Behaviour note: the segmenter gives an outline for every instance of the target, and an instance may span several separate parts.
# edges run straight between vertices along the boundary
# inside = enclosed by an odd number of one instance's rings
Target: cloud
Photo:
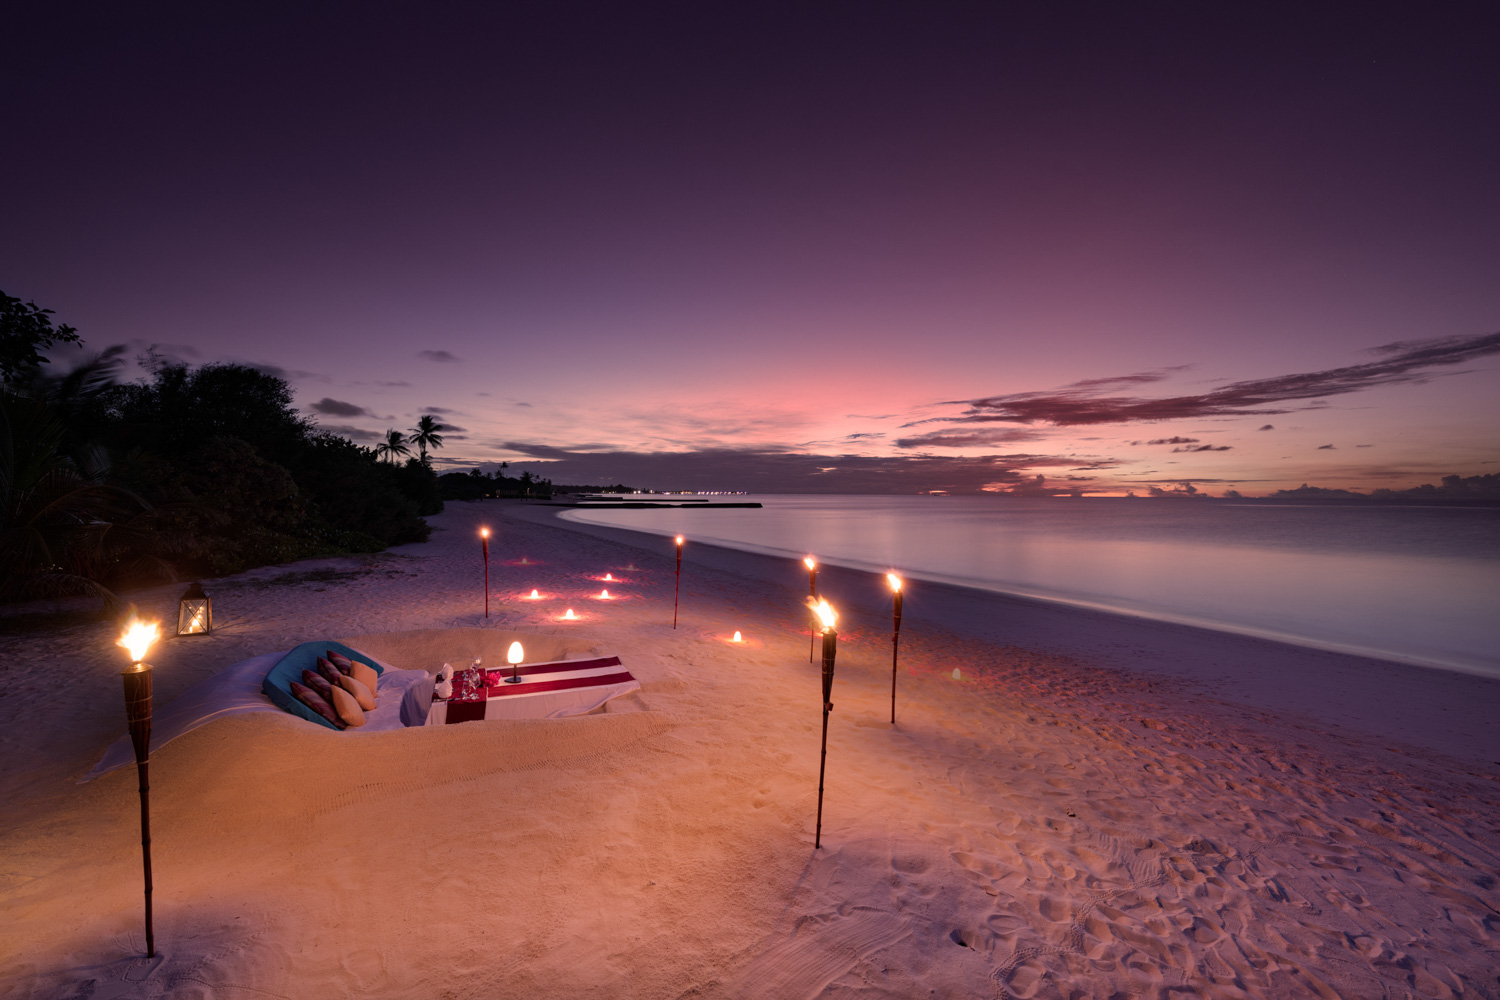
[[[437,415],[444,415],[454,413],[458,411],[449,408],[434,406],[428,406],[420,409],[418,413],[427,413]]]
[[[533,404],[526,402],[516,402],[513,404],[515,407],[528,408],[532,408]],[[480,395],[488,395],[488,393],[480,393]]]
[[[1004,444],[1038,440],[1042,435],[1035,431],[1016,429],[1003,430],[992,429],[968,431],[935,431],[911,437],[897,439],[894,443],[898,448],[909,449],[933,447],[987,447]]]
[[[1153,439],[1147,442],[1148,445],[1165,445],[1170,444],[1174,445],[1193,444],[1198,443],[1200,439],[1191,438],[1187,437],[1173,436],[1174,437]],[[1183,449],[1173,449],[1176,450],[1185,450]]]
[[[320,430],[348,438],[356,442],[370,442],[383,440],[384,436],[383,432],[372,431],[350,425],[324,425],[319,428]]]
[[[352,403],[337,400],[326,396],[320,401],[310,404],[310,409],[325,415],[344,417],[367,416],[376,416],[365,408]]]
[[[1002,490],[1032,477],[1036,469],[1077,467],[1078,457],[1023,454],[975,456],[896,455],[884,456],[794,453],[788,450],[727,447],[669,452],[624,451],[558,447],[529,442],[505,441],[504,449],[533,458],[512,460],[511,476],[526,468],[559,483],[584,484],[610,482],[659,489],[724,489],[779,493],[783,492],[914,493],[935,489],[975,494],[990,486]]]
[[[328,381],[327,375],[303,370],[290,370],[269,362],[235,362],[229,363],[241,364],[254,369],[266,375],[288,381],[299,379],[309,379],[323,381]]]
[[[1103,394],[1117,387],[1146,385],[1163,379],[1173,368],[1110,378],[1084,380],[1047,392],[1016,393],[948,402],[969,407],[960,417],[935,419],[956,423],[1005,422],[1067,426],[1225,416],[1280,414],[1310,407],[1328,405],[1325,398],[1386,386],[1422,384],[1437,376],[1459,373],[1433,371],[1500,352],[1500,332],[1486,335],[1393,343],[1372,349],[1381,359],[1334,369],[1233,382],[1201,394],[1156,398]]]
[[[1258,428],[1258,431],[1269,431],[1274,430],[1274,425],[1270,424],[1266,424]]]
[[[1173,453],[1188,453],[1209,452],[1224,451],[1231,450],[1231,446],[1216,446],[1209,444],[1205,444],[1195,447],[1179,447],[1171,449]]]
[[[456,362],[460,360],[457,356],[445,350],[434,350],[428,349],[417,352],[417,357],[430,361],[443,363]]]
[[[1335,450],[1335,446],[1332,443],[1319,446],[1317,450]]]
[[[377,381],[373,383],[380,387],[410,387],[412,383],[405,381]]]
[[[859,432],[847,435],[845,440],[850,441],[881,439],[886,437],[885,433],[877,432]]]

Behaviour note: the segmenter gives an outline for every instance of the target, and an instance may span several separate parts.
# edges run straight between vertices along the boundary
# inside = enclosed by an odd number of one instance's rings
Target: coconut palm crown
[[[409,440],[418,446],[420,461],[427,463],[427,451],[430,446],[435,450],[443,446],[443,438],[441,432],[447,429],[430,414],[425,414],[420,417],[416,427],[411,429],[412,436]]]

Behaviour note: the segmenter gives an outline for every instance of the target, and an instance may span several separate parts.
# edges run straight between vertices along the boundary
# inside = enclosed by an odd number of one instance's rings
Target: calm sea
[[[1226,501],[807,495],[762,495],[763,509],[569,510],[568,519],[694,539],[740,549],[796,557],[814,553],[822,561],[875,571],[896,570],[913,577],[1237,632],[1406,662],[1500,677],[1500,507],[1237,503]]]

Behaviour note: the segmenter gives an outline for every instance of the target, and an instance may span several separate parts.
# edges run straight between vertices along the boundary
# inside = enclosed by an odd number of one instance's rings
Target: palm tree
[[[442,447],[443,443],[442,431],[446,429],[431,414],[425,414],[419,418],[417,426],[412,429],[412,436],[410,440],[420,448],[420,461],[425,464],[427,460],[427,449],[430,445],[434,449]]]
[[[406,456],[410,454],[410,449],[406,437],[402,432],[392,429],[388,429],[385,440],[376,446],[377,455],[383,456],[393,464],[398,456]]]

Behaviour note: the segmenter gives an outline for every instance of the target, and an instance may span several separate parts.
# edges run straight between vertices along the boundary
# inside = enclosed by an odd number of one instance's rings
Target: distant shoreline
[[[1188,685],[1215,699],[1283,713],[1301,714],[1319,728],[1346,726],[1479,763],[1500,763],[1500,679],[1434,667],[1414,665],[1198,626],[1075,606],[955,584],[923,581],[908,592],[902,621],[923,623],[990,642],[1070,657],[1078,661]],[[699,565],[806,592],[806,575],[795,559],[694,541],[684,561],[686,576]],[[888,598],[877,573],[825,563],[819,574],[820,589],[869,615],[888,614]],[[664,536],[648,532],[564,520],[560,508],[506,504],[506,515],[650,550],[658,549]]]

